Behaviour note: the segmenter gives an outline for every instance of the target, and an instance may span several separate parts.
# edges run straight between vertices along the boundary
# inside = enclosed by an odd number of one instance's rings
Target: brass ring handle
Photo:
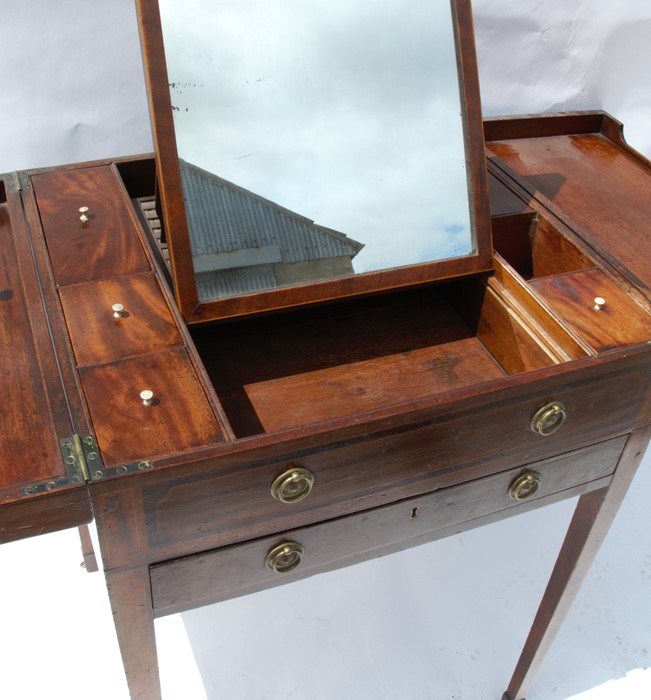
[[[275,479],[271,487],[271,495],[276,499],[284,503],[292,503],[297,502],[307,497],[311,491],[314,483],[314,475],[308,470],[301,467],[293,466]]]
[[[267,554],[265,560],[266,567],[277,573],[287,573],[295,569],[301,562],[304,552],[303,546],[297,542],[289,541],[280,544],[272,548]]]
[[[561,402],[555,401],[545,405],[536,412],[532,418],[530,426],[532,431],[543,436],[551,435],[561,427],[565,420],[567,415],[564,405]]]
[[[534,495],[540,488],[542,481],[541,475],[537,472],[533,471],[529,471],[514,480],[511,484],[508,492],[510,497],[516,500],[524,500]]]

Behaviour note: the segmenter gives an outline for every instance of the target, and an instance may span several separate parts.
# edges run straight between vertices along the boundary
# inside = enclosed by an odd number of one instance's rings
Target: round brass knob
[[[295,569],[300,563],[302,559],[304,551],[302,545],[296,542],[291,541],[280,544],[272,548],[267,554],[265,560],[265,565],[271,570],[277,573],[287,573]]]
[[[85,206],[79,207],[80,216],[79,219],[80,219],[82,223],[87,223],[90,219],[89,215],[88,217],[89,208],[90,207]]]
[[[112,305],[113,316],[116,318],[121,318],[125,316],[124,306],[121,303],[117,303]]]
[[[509,490],[509,496],[516,500],[524,500],[534,495],[539,489],[542,482],[541,475],[534,471],[529,471],[514,480],[511,484]]]
[[[144,390],[140,392],[140,397],[142,401],[145,406],[149,406],[153,405],[154,401],[154,393],[150,390]]]
[[[564,405],[559,402],[555,401],[545,405],[536,412],[532,418],[531,423],[531,430],[543,436],[551,435],[559,429],[566,419],[566,411]]]
[[[293,503],[301,500],[308,496],[312,489],[314,482],[314,475],[308,470],[301,467],[293,466],[283,473],[274,480],[271,487],[271,495],[276,499],[284,503]]]

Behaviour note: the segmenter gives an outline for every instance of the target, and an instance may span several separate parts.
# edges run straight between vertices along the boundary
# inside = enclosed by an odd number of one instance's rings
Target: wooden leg
[[[78,528],[81,543],[83,562],[84,566],[87,572],[97,572],[99,569],[88,525],[83,525]]]
[[[161,700],[161,692],[158,668],[153,615],[148,566],[134,569],[106,571],[107,585],[114,617],[114,621],[128,685],[132,700]]]
[[[578,591],[619,508],[646,448],[651,431],[647,428],[630,435],[610,486],[584,495],[580,498],[536,616],[511,680],[502,700],[523,700]]]

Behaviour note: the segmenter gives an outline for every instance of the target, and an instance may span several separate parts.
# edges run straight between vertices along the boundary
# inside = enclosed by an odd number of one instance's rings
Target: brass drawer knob
[[[293,466],[275,479],[271,487],[271,495],[276,499],[284,503],[293,503],[301,500],[308,496],[312,489],[314,482],[314,475],[308,470],[301,467]]]
[[[151,406],[154,404],[155,400],[153,392],[150,390],[144,390],[140,392],[140,398],[145,406]]]
[[[85,206],[84,206],[80,207],[79,208],[80,216],[79,218],[82,223],[87,223],[90,219],[89,215],[88,217],[89,207]]]
[[[267,554],[265,560],[266,567],[277,573],[287,573],[295,569],[300,563],[303,557],[304,549],[300,543],[289,541],[280,544],[272,548]]]
[[[566,411],[564,405],[558,401],[554,401],[545,405],[536,412],[532,418],[531,423],[531,430],[543,436],[547,436],[552,434],[560,428],[566,419]]]
[[[541,475],[534,471],[529,471],[514,480],[511,484],[509,490],[509,496],[516,500],[524,500],[534,495],[539,489],[542,482]]]

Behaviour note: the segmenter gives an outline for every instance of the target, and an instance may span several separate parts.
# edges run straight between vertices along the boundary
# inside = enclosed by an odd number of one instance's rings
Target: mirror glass
[[[475,250],[455,33],[450,0],[273,0],[159,0],[170,93],[193,265],[200,302],[259,291],[469,255]]]

